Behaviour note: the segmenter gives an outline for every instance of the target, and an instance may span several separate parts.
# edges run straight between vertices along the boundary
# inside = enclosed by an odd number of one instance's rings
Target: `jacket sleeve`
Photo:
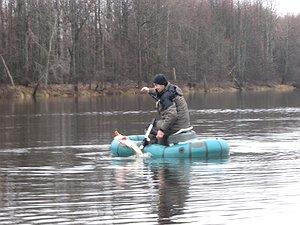
[[[172,125],[177,119],[177,112],[175,103],[174,103],[166,109],[162,111],[161,112],[161,120],[159,120],[157,124],[157,128],[165,132],[170,129]]]

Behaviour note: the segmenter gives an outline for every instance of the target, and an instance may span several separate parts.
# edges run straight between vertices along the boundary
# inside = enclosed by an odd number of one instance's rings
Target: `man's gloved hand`
[[[158,139],[162,139],[164,136],[165,135],[163,131],[162,130],[158,130],[157,133],[156,138]]]
[[[143,87],[140,91],[143,93],[149,93],[149,88],[147,87]]]

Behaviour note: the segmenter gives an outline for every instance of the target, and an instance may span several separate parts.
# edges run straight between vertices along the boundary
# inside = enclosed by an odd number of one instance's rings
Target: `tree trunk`
[[[176,70],[174,66],[173,68],[173,78],[176,83],[177,81]]]
[[[57,24],[57,20],[55,18],[55,24],[54,22],[53,26],[49,42],[49,47],[47,53],[46,59],[45,74],[45,85],[47,86],[48,84],[49,70],[51,54],[53,41],[56,28]]]
[[[287,82],[288,70],[290,61],[289,58],[289,32],[290,28],[289,25],[289,21],[287,21],[285,37],[284,48],[284,71],[282,75],[281,84],[286,84]]]
[[[170,18],[170,10],[168,7],[167,12],[167,18],[166,37],[165,53],[165,65],[167,68],[168,64],[168,57],[169,41],[169,34]]]
[[[142,72],[142,48],[141,31],[142,25],[140,21],[141,18],[140,17],[139,13],[141,9],[140,8],[140,3],[141,2],[137,1],[134,3],[136,4],[135,7],[136,7],[134,13],[135,22],[137,30],[137,40],[138,44],[137,48],[138,54],[138,76],[137,80],[138,86],[139,88],[141,86]]]

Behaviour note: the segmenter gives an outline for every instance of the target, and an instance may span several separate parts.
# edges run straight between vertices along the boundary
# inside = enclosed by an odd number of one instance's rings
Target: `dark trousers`
[[[149,136],[150,140],[150,144],[154,144],[155,143],[163,145],[166,145],[167,147],[168,143],[168,138],[170,134],[169,135],[166,131],[164,137],[162,139],[158,139],[156,138],[157,132],[157,130],[158,132],[157,127],[154,126],[151,131]]]

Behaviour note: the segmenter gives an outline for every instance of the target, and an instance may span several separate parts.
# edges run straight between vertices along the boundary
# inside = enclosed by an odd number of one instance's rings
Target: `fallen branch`
[[[1,58],[4,65],[6,71],[10,79],[12,87],[13,86],[15,86],[14,82],[8,67],[7,66],[5,61],[2,55],[0,55]]]

